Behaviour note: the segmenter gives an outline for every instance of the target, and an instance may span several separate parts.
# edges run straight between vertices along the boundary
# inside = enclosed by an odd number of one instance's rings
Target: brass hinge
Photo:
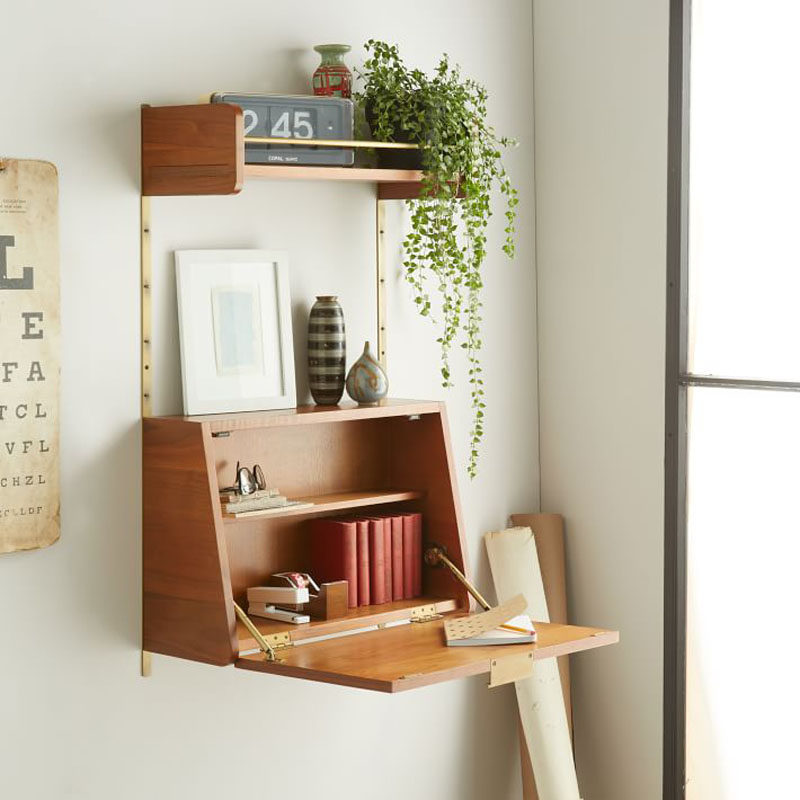
[[[410,622],[415,623],[425,623],[442,618],[441,614],[437,613],[435,604],[430,604],[428,605],[420,606],[412,609],[411,612]]]
[[[267,661],[275,661],[280,660],[275,654],[293,647],[293,643],[288,632],[280,632],[262,636],[271,649],[271,651],[265,653]]]

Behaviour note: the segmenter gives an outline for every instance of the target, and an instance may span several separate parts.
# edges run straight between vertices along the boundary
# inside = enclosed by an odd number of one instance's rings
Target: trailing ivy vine
[[[431,317],[431,291],[438,291],[441,302],[440,334],[437,340],[441,350],[441,374],[443,386],[452,387],[450,360],[452,348],[458,345],[466,354],[473,420],[470,436],[469,477],[476,476],[480,442],[483,436],[486,404],[480,357],[482,312],[481,292],[483,285],[481,271],[487,252],[487,225],[492,214],[491,193],[496,187],[505,197],[505,234],[502,249],[509,258],[514,258],[514,229],[518,196],[503,167],[501,149],[515,144],[514,140],[497,136],[487,121],[487,91],[476,81],[461,76],[460,68],[443,55],[432,76],[406,66],[396,46],[372,39],[364,45],[369,55],[359,73],[364,88],[354,96],[365,108],[375,140],[412,142],[420,145],[424,175],[420,199],[408,200],[412,226],[404,241],[404,270],[420,315]]]

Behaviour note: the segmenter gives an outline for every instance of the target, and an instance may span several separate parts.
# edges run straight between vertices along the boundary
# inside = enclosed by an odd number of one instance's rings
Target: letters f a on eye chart
[[[55,165],[42,161],[0,159],[0,553],[45,547],[55,542],[60,536],[59,409],[59,378],[60,303],[58,225],[58,177]]]

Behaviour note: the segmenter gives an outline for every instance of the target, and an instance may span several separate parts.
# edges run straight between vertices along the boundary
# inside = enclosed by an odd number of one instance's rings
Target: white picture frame
[[[284,251],[238,250],[175,250],[177,297],[184,414],[193,415],[289,408],[296,407],[296,395],[288,259]]]

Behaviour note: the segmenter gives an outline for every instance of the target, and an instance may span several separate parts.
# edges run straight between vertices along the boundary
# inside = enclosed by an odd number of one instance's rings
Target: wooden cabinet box
[[[145,650],[205,662],[390,692],[491,671],[492,663],[529,650],[534,658],[550,657],[615,642],[615,633],[563,625],[540,625],[540,642],[536,646],[446,648],[441,619],[415,624],[396,624],[433,614],[465,613],[470,601],[464,588],[444,569],[423,567],[423,597],[352,609],[343,618],[298,625],[252,618],[259,630],[280,648],[278,661],[268,661],[234,613],[233,600],[246,607],[246,587],[260,584],[273,572],[287,570],[310,571],[309,519],[348,512],[415,510],[423,513],[425,542],[442,544],[455,564],[468,574],[444,405],[436,402],[388,400],[375,407],[337,406],[190,417],[145,418],[143,433],[143,642]],[[246,466],[261,465],[271,486],[277,486],[287,496],[312,502],[313,507],[239,519],[223,515],[218,489],[233,482],[237,460]]]

